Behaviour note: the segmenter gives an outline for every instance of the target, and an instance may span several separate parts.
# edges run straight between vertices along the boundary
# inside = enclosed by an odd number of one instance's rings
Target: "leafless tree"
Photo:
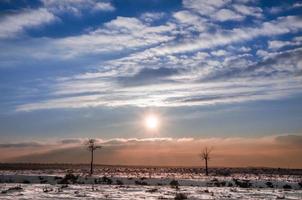
[[[200,155],[200,158],[205,161],[205,166],[206,176],[208,176],[208,162],[210,159],[211,158],[210,155],[212,151],[212,148],[205,147],[202,151]]]
[[[90,175],[94,174],[93,173],[93,167],[94,155],[94,151],[98,149],[101,149],[102,147],[103,146],[96,145],[96,140],[94,139],[89,139],[86,145],[87,145],[87,149],[91,152],[91,156],[90,171]]]

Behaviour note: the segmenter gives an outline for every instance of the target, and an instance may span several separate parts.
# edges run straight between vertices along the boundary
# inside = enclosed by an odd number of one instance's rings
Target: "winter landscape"
[[[302,0],[0,0],[0,200],[47,199],[134,199],[197,199],[238,200],[283,199],[302,200]]]

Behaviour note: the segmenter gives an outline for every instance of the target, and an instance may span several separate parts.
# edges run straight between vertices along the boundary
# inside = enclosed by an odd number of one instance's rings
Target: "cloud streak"
[[[51,0],[41,0],[45,8],[49,9],[52,12],[58,14],[70,13],[76,15],[76,16],[80,16],[85,12],[110,11],[114,11],[115,7],[109,2],[105,1],[89,0],[63,0],[59,1]]]
[[[10,38],[14,37],[18,34],[22,33],[25,29],[30,28],[36,28],[40,26],[54,22],[57,19],[55,15],[54,15],[46,9],[45,8],[41,8],[36,10],[30,9],[24,10],[20,12],[16,13],[12,13],[8,15],[6,15],[0,19],[0,39],[3,38]]]

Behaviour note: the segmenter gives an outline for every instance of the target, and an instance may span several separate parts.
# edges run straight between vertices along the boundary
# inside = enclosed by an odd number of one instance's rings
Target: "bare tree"
[[[98,149],[102,148],[102,146],[96,145],[96,140],[94,139],[89,139],[86,145],[87,145],[87,149],[91,152],[91,156],[90,171],[90,175],[94,174],[93,173],[93,167],[94,155],[94,151]]]
[[[202,151],[200,155],[200,158],[205,161],[205,166],[206,176],[208,176],[208,161],[210,160],[210,156],[212,149],[212,148],[205,147]]]

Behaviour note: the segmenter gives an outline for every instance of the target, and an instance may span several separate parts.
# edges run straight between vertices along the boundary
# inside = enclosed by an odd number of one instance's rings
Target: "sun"
[[[150,130],[154,130],[158,129],[159,125],[159,119],[156,115],[152,114],[148,114],[145,118],[144,121],[145,127]]]

